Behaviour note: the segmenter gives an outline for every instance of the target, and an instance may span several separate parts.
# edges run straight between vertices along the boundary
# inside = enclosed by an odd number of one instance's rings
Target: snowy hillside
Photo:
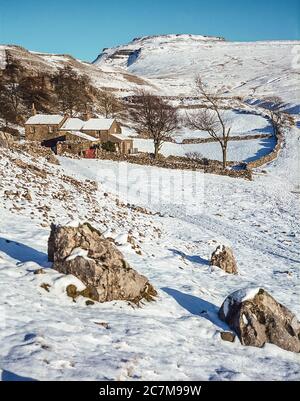
[[[60,158],[61,167],[19,151],[1,151],[0,168],[2,175],[0,183],[0,260],[1,296],[0,367],[3,380],[24,379],[49,380],[138,380],[299,380],[299,355],[284,351],[273,345],[267,345],[262,349],[242,346],[237,339],[234,344],[221,341],[220,332],[229,328],[217,316],[218,309],[228,294],[240,288],[262,286],[300,317],[299,290],[300,234],[299,225],[299,196],[295,191],[299,182],[298,168],[299,132],[296,128],[287,138],[286,145],[277,162],[269,166],[267,176],[258,171],[253,182],[195,172],[186,172],[97,160],[92,161]],[[73,301],[65,295],[65,287],[76,280],[53,271],[47,261],[47,242],[51,221],[64,222],[70,219],[88,220],[108,236],[119,239],[119,248],[133,267],[149,278],[160,294],[156,301],[136,309],[124,302],[115,302],[86,306],[84,300]],[[209,256],[219,243],[231,244],[236,255],[240,274],[235,277],[209,267]],[[125,240],[130,231],[143,251],[141,255],[136,254]],[[160,212],[161,216],[145,214],[144,209],[135,210],[126,203],[144,206],[154,212]],[[33,274],[42,267],[46,268],[46,274]]]
[[[93,85],[98,88],[104,88],[116,91],[118,91],[123,94],[130,93],[138,86],[153,87],[147,81],[134,75],[129,72],[115,68],[112,66],[108,67],[98,68],[92,64],[76,59],[69,55],[62,55],[43,53],[34,51],[30,51],[22,47],[10,45],[0,45],[0,70],[5,69],[7,56],[12,60],[17,60],[29,75],[44,74],[54,74],[59,68],[63,68],[65,66],[70,66],[80,74],[88,75]]]
[[[221,87],[224,95],[242,96],[260,98],[267,95],[274,94],[282,96],[286,102],[295,105],[300,105],[299,93],[296,89],[299,79],[299,67],[295,66],[295,46],[299,46],[300,42],[286,41],[254,42],[229,42],[216,38],[207,38],[185,35],[168,35],[137,39],[126,45],[111,49],[107,49],[94,61],[99,67],[108,66],[121,67],[134,74],[149,79],[167,95],[187,96],[192,94],[193,77],[198,74],[213,87]]]

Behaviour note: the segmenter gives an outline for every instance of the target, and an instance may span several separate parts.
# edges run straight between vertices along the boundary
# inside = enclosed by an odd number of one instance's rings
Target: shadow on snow
[[[264,138],[260,140],[260,145],[262,146],[255,155],[248,158],[243,161],[247,163],[254,161],[263,157],[271,153],[275,147],[276,145],[276,141],[275,137],[271,137],[273,138]]]
[[[32,378],[21,376],[9,371],[3,370],[1,376],[1,380],[4,381],[37,381],[37,380]]]
[[[30,262],[31,261],[41,265],[48,264],[48,258],[46,254],[24,244],[12,241],[5,238],[0,237],[0,250],[6,254],[10,257],[16,260],[20,263]]]
[[[221,321],[218,316],[219,307],[209,302],[197,297],[193,295],[186,294],[180,291],[174,289],[168,288],[162,288],[162,292],[163,291],[175,299],[176,302],[190,313],[197,316],[202,317],[206,319],[223,330],[228,330],[227,324]]]
[[[190,262],[209,266],[209,261],[200,257],[201,256],[195,255],[188,255],[181,251],[174,249],[168,249],[175,255],[180,256],[186,260]]]

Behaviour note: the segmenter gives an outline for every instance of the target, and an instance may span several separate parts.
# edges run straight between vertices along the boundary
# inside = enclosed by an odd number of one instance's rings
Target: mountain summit
[[[128,67],[133,63],[140,53],[143,47],[150,48],[156,48],[161,46],[166,47],[170,47],[180,45],[187,46],[191,45],[215,42],[223,42],[226,40],[221,37],[206,36],[202,35],[182,34],[168,34],[164,35],[154,35],[134,38],[133,40],[126,45],[116,47],[111,49],[105,48],[103,50],[93,63],[97,65],[105,63],[113,60],[114,65],[119,64],[120,67]]]

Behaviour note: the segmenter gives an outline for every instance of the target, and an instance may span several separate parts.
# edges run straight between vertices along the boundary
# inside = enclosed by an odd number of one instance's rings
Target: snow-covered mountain
[[[163,46],[165,48],[179,45],[184,47],[192,45],[224,41],[223,38],[195,35],[159,35],[147,36],[135,39],[127,45],[110,49],[106,48],[97,58],[94,62],[95,65],[103,64],[104,61],[119,67],[126,68],[132,65],[140,55],[142,50],[153,48],[158,48]]]
[[[118,67],[138,76],[149,79],[167,95],[187,96],[192,94],[194,77],[198,74],[213,87],[222,87],[223,95],[234,96],[250,96],[257,98],[267,95],[276,94],[282,96],[287,103],[299,104],[299,93],[296,89],[299,82],[299,66],[296,59],[296,48],[300,43],[296,41],[235,42],[228,42],[221,38],[215,38],[192,35],[164,35],[162,36],[153,36],[136,39],[126,45],[104,50],[93,63],[99,67]]]

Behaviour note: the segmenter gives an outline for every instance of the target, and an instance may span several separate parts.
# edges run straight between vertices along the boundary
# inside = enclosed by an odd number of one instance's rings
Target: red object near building
[[[94,149],[87,149],[85,152],[85,158],[94,159],[96,156],[96,150]]]

